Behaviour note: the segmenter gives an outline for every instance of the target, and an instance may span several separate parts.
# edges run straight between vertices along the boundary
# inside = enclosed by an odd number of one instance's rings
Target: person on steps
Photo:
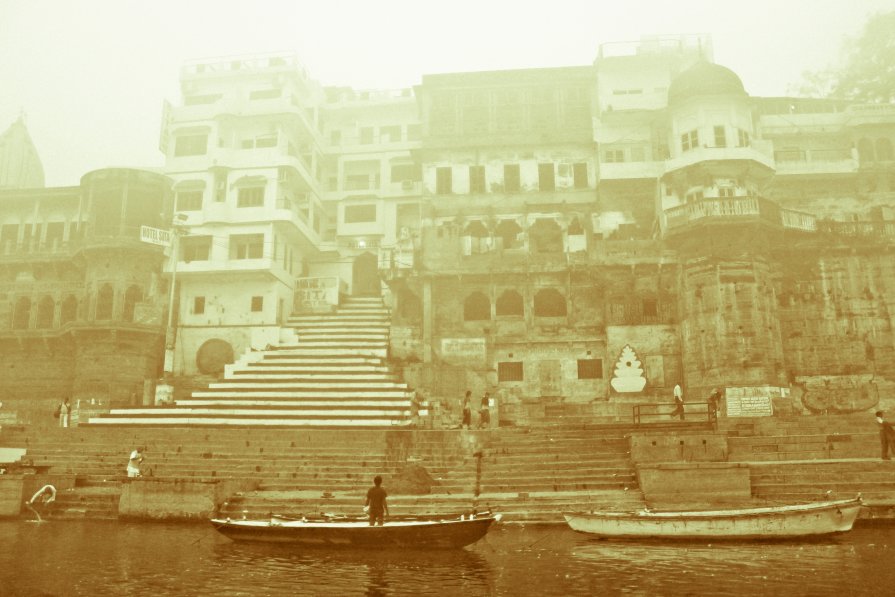
[[[461,428],[467,429],[471,428],[471,398],[472,392],[469,390],[467,390],[464,398],[462,404],[462,411]]]
[[[143,451],[144,453],[144,447],[138,447],[131,452],[127,466],[127,474],[128,478],[136,478],[142,476],[141,470],[141,466],[144,460]]]
[[[893,429],[893,424],[885,420],[883,411],[876,411],[875,415],[880,431],[880,436],[882,456],[882,460],[890,460],[890,453],[895,451],[895,429]]]
[[[680,384],[676,384],[673,391],[675,404],[675,408],[670,414],[671,418],[672,417],[678,416],[681,421],[685,420],[684,419],[684,403],[682,391]]]
[[[369,522],[370,526],[375,526],[377,522],[381,527],[384,523],[384,517],[388,515],[387,492],[381,487],[382,483],[382,477],[378,475],[374,477],[374,486],[368,490],[365,502],[365,509],[369,514]]]

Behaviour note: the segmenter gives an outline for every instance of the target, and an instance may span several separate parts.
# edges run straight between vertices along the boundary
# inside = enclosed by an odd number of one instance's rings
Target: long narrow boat
[[[460,548],[474,543],[484,537],[493,523],[500,521],[501,514],[467,515],[447,520],[391,520],[380,526],[370,526],[367,520],[340,520],[336,519],[312,520],[296,520],[274,517],[267,520],[246,520],[212,519],[211,522],[218,531],[234,541],[286,543],[310,547],[408,548],[428,549]]]
[[[849,531],[852,527],[863,504],[860,495],[853,499],[819,502],[796,505],[708,511],[657,511],[585,513],[564,513],[565,520],[573,530],[608,538],[663,538],[768,539],[818,536]]]

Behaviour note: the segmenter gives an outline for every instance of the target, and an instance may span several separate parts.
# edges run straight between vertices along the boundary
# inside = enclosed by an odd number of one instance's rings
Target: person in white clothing
[[[127,476],[131,478],[141,477],[141,465],[144,459],[143,455],[144,447],[138,447],[131,452],[127,467]]]
[[[672,417],[677,416],[682,420],[684,420],[684,403],[682,389],[680,384],[676,384],[673,391],[675,404],[675,408],[670,414]]]

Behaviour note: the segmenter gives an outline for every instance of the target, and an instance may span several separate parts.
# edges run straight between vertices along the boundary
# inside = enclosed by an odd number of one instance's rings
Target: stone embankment
[[[60,490],[51,516],[59,518],[90,518],[203,519],[217,513],[234,518],[328,513],[357,515],[373,475],[380,474],[393,489],[390,501],[393,515],[430,515],[489,509],[503,513],[508,522],[561,522],[561,512],[570,510],[707,507],[720,505],[786,503],[862,494],[868,506],[864,517],[893,517],[895,504],[895,465],[880,460],[878,437],[873,418],[863,417],[806,417],[724,421],[716,431],[695,423],[654,426],[585,425],[578,422],[521,429],[507,428],[480,431],[444,430],[104,428],[88,427],[47,431],[8,427],[0,430],[0,447],[27,449],[22,461],[0,477],[0,515],[19,515],[18,506],[45,482],[52,482]],[[138,445],[146,447],[147,477],[135,480],[124,478],[128,452]]]

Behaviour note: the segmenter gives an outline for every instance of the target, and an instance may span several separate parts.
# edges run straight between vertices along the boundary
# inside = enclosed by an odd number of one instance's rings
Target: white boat
[[[656,511],[584,513],[564,513],[565,520],[573,530],[608,538],[680,538],[689,539],[700,538],[767,539],[817,536],[850,531],[861,509],[862,502],[860,495],[853,499],[819,502],[796,505],[739,509],[695,511]]]

